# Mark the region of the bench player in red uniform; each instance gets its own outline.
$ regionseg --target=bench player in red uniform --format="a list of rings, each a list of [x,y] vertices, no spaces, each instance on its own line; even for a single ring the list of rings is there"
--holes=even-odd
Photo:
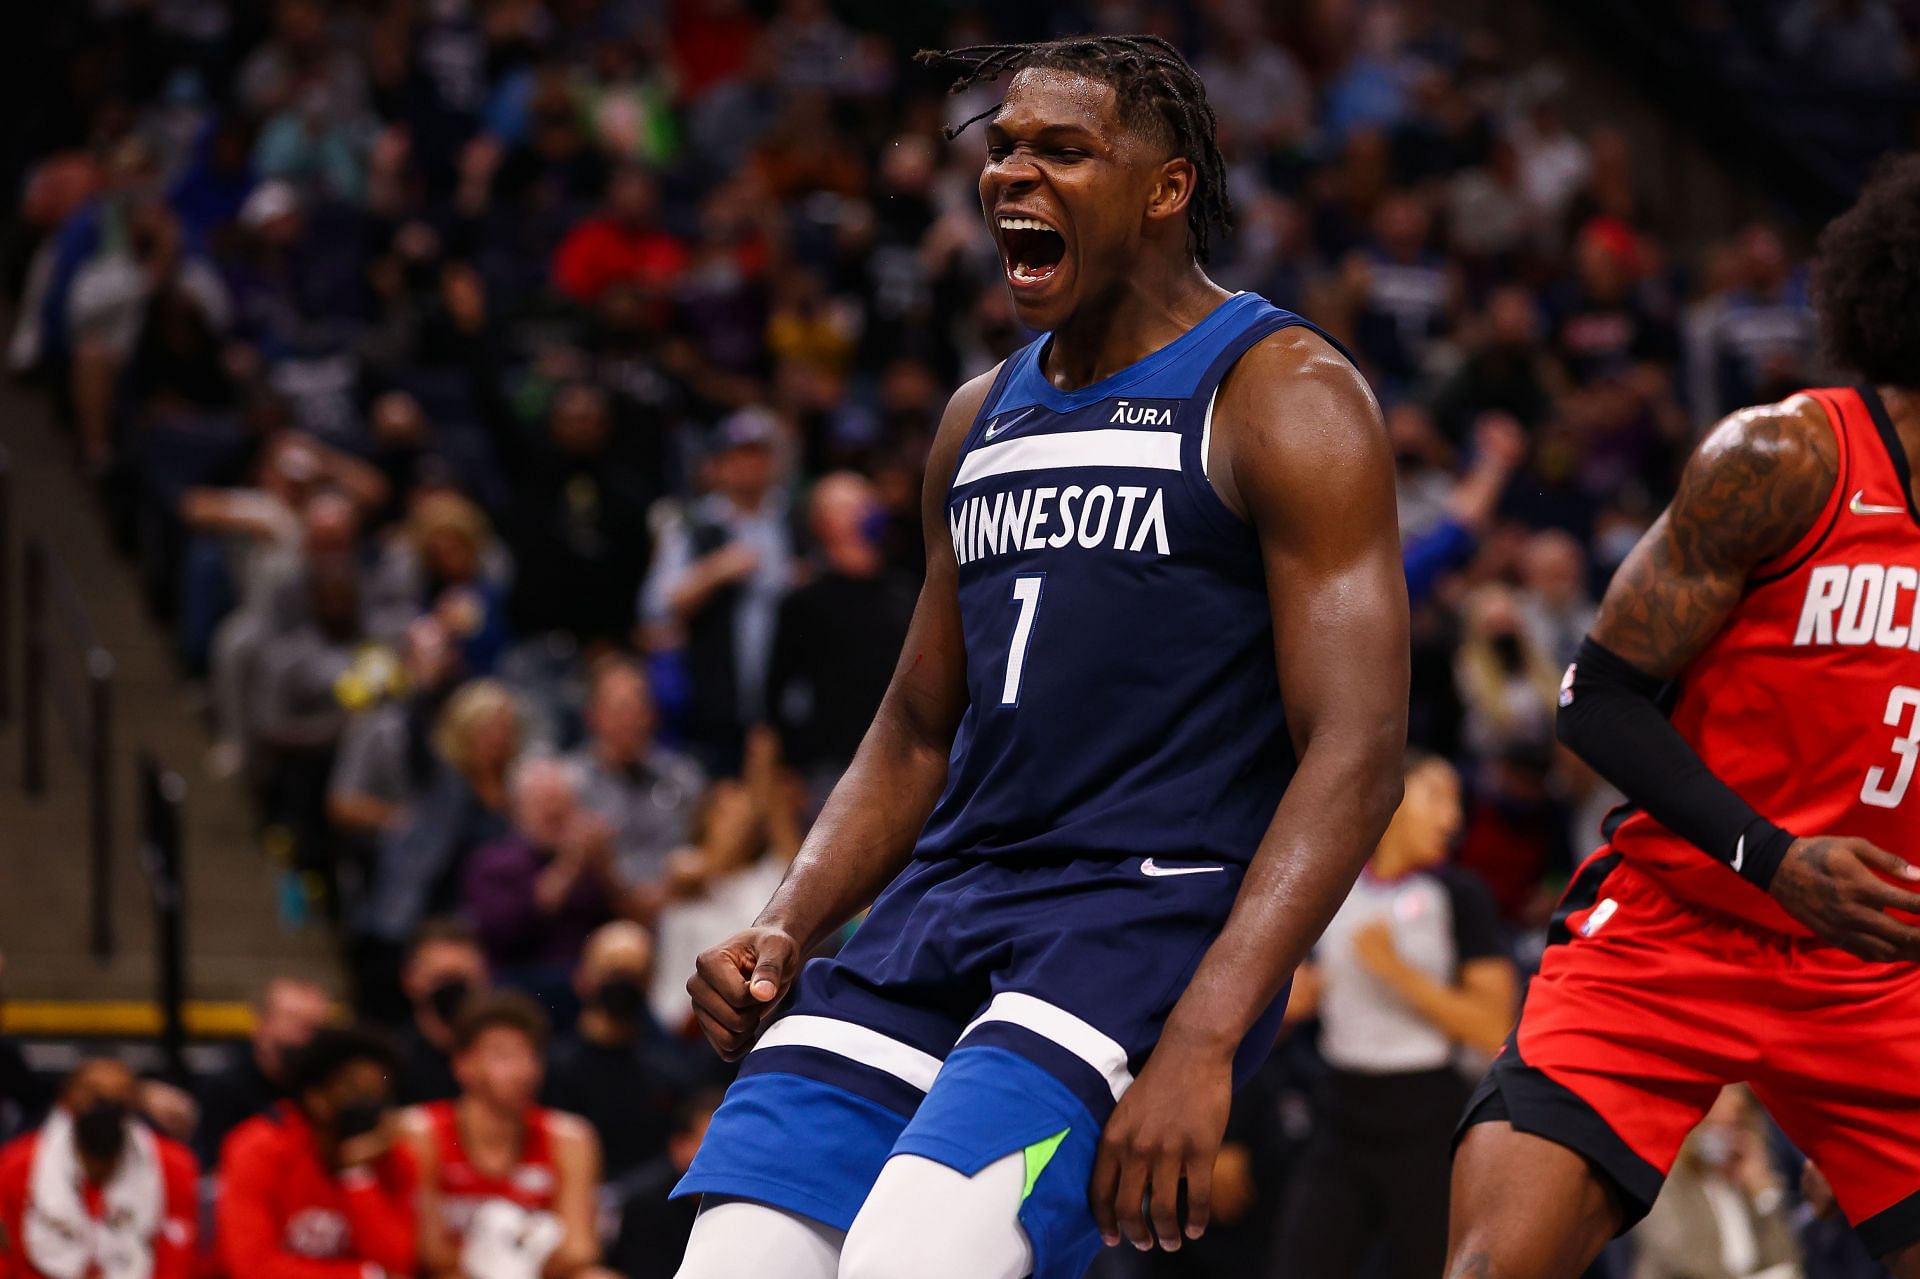
[[[452,1066],[462,1092],[457,1099],[421,1105],[406,1113],[405,1130],[422,1172],[421,1253],[426,1274],[481,1279],[582,1279],[596,1271],[599,1252],[594,1216],[600,1164],[599,1141],[590,1126],[576,1116],[534,1104],[542,1081],[547,1022],[539,1007],[522,994],[503,992],[474,1000],[456,1022]]]
[[[1450,1275],[1465,1279],[1573,1276],[1651,1204],[1684,1138],[1728,1082],[1744,1081],[1831,1182],[1839,1204],[1871,1250],[1902,1276],[1920,1275],[1920,907],[1920,677],[1920,508],[1913,482],[1920,451],[1920,156],[1887,170],[1822,237],[1813,286],[1829,354],[1865,381],[1739,412],[1716,427],[1689,464],[1675,499],[1621,568],[1561,693],[1560,737],[1630,799],[1607,823],[1608,843],[1579,869],[1558,911],[1520,1022],[1464,1118],[1454,1165]]]

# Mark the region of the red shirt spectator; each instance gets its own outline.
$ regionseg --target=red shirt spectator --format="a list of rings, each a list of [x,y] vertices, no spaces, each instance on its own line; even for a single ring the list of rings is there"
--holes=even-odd
[[[717,83],[740,76],[760,32],[759,25],[742,0],[682,0],[674,5],[669,32],[677,83],[685,100],[696,100]]]
[[[97,1061],[83,1064],[68,1083],[61,1102],[44,1127],[0,1147],[0,1279],[44,1279],[51,1275],[82,1274],[100,1279],[144,1274],[152,1279],[188,1279],[195,1272],[198,1164],[185,1146],[152,1132],[128,1116],[134,1077],[117,1063]]]
[[[611,285],[634,284],[649,292],[662,292],[671,286],[685,269],[689,255],[685,244],[653,224],[654,194],[651,179],[640,169],[630,167],[618,171],[610,181],[606,213],[583,221],[567,233],[555,253],[552,269],[556,290],[577,302],[592,303]]]
[[[417,1166],[409,1150],[397,1142],[397,1113],[392,1110],[394,1063],[391,1047],[368,1031],[327,1028],[295,1056],[289,1074],[294,1100],[239,1125],[225,1144],[219,1165],[218,1250],[225,1271],[239,1279],[374,1279],[417,1273]]]
[[[282,1104],[269,1114],[244,1122],[228,1140],[221,1158],[218,1238],[220,1258],[228,1273],[255,1279],[366,1279],[379,1274],[410,1274],[416,1266],[415,1227],[412,1215],[417,1175],[410,1151],[397,1144],[371,1166],[335,1172],[322,1159],[314,1128],[294,1105]]]

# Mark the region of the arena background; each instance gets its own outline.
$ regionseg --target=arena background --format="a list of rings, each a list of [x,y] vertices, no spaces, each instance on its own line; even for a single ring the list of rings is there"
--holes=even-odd
[[[986,86],[950,99],[913,50],[1085,30],[1154,31],[1182,48],[1205,77],[1230,169],[1237,224],[1210,271],[1315,319],[1356,351],[1387,412],[1416,599],[1413,740],[1459,767],[1467,800],[1454,858],[1496,901],[1500,946],[1526,971],[1555,893],[1613,797],[1550,739],[1556,685],[1610,572],[1662,504],[1691,445],[1725,411],[1826,379],[1803,283],[1812,238],[1883,156],[1916,143],[1920,7],[1902,0],[1591,0],[1579,5],[1388,0],[901,4],[872,0],[83,0],[10,8],[0,170],[12,195],[0,250],[9,323],[0,480],[0,1137],[32,1124],[58,1078],[86,1055],[121,1055],[149,1077],[152,1118],[191,1140],[213,1184],[225,1072],[244,1066],[271,978],[318,982],[348,1015],[410,1034],[438,976],[402,970],[421,927],[441,930],[443,966],[534,993],[564,1032],[597,974],[575,977],[588,936],[614,917],[654,1018],[636,1068],[663,1119],[608,1177],[608,1239],[628,1207],[663,1257],[681,1228],[656,1200],[721,1069],[687,1033],[679,986],[694,952],[755,912],[856,741],[893,661],[921,564],[917,501],[926,446],[950,389],[1022,343],[975,200],[980,138],[939,133],[993,101]],[[1209,1245],[1163,1261],[1113,1257],[1103,1274],[1283,1274],[1270,1233],[1317,1115],[1313,1024],[1295,1026],[1236,1114],[1228,1146],[1241,1199]],[[1768,1199],[1807,1275],[1867,1272],[1845,1231],[1799,1202],[1797,1160],[1776,1142]],[[579,883],[557,912],[525,921],[514,848],[559,843]],[[515,764],[551,755],[566,767],[519,769],[531,817],[506,799]]]

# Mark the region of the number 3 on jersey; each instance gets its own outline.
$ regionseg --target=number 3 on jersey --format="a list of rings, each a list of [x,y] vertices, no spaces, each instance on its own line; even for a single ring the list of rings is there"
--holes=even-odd
[[[1900,806],[1913,780],[1920,757],[1920,688],[1897,687],[1892,690],[1883,723],[1897,729],[1905,727],[1905,735],[1893,742],[1893,749],[1900,759],[1889,782],[1887,767],[1876,767],[1870,770],[1861,793],[1862,802],[1870,805],[1889,809]]]
[[[1025,664],[1046,574],[1028,574],[1013,579],[1012,599],[1020,606],[1012,634],[1000,705],[1011,708],[1018,705]]]

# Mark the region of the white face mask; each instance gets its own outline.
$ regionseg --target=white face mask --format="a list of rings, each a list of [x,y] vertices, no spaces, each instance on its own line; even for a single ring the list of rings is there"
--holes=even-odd
[[[1703,1128],[1695,1137],[1695,1151],[1699,1158],[1706,1164],[1715,1168],[1723,1168],[1732,1158],[1735,1148],[1735,1135],[1732,1130],[1722,1127]]]

